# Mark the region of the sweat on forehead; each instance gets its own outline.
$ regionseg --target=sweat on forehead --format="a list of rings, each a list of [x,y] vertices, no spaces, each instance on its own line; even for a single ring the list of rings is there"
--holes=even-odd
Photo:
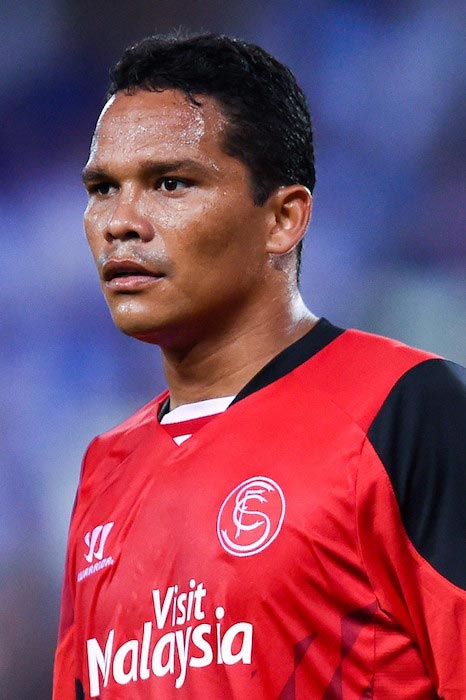
[[[121,129],[127,138],[129,128],[133,130],[134,134],[140,133],[141,128],[145,132],[152,128],[159,133],[166,128],[167,136],[176,125],[177,136],[185,134],[187,138],[197,140],[201,139],[207,129],[217,133],[223,130],[226,120],[214,98],[203,97],[201,103],[195,104],[187,95],[180,91],[171,89],[162,91],[154,92],[139,90],[131,94],[121,92],[111,97],[105,105],[98,120],[95,133],[99,137],[110,121],[116,129]]]
[[[100,115],[92,141],[89,158],[85,170],[85,180],[89,182],[89,173],[95,174],[97,170],[109,174],[118,168],[143,167],[147,170],[146,163],[185,163],[192,161],[218,171],[218,158],[229,158],[223,148],[225,119],[214,98],[204,97],[201,104],[194,104],[182,91],[172,90],[153,92],[140,90],[132,94],[121,92],[110,98]]]

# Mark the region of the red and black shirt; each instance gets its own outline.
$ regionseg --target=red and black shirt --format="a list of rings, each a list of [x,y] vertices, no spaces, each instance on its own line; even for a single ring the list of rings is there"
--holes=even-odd
[[[352,330],[342,331],[323,319],[309,333],[277,356],[244,387],[225,412],[213,417],[178,446],[158,419],[169,394],[164,393],[116,428],[92,441],[85,457],[70,531],[53,699],[160,700],[309,700],[433,700],[463,700],[466,696],[466,647],[465,370],[451,362],[387,339]]]

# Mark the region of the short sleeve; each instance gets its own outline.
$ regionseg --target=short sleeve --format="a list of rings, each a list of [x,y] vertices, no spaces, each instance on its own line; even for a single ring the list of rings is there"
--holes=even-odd
[[[381,607],[409,631],[419,648],[426,667],[439,696],[447,700],[464,700],[466,692],[466,393],[464,368],[444,360],[432,359],[418,364],[399,380],[386,399],[371,426],[362,451],[357,481],[358,529],[363,560]]]

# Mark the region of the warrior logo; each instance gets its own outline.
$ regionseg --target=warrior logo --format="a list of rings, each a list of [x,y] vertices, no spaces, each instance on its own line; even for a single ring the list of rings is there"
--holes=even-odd
[[[85,559],[90,565],[77,572],[77,581],[79,582],[85,579],[103,569],[113,565],[114,561],[112,556],[104,557],[104,548],[108,537],[114,525],[114,522],[109,522],[103,525],[99,525],[92,530],[86,533],[84,537],[84,541],[88,548],[88,552],[83,554]]]
[[[285,502],[283,492],[276,482],[267,477],[253,477],[243,482],[231,491],[221,506],[217,521],[217,534],[222,547],[230,554],[242,557],[254,555],[262,551],[272,543],[278,535],[282,525],[285,513]]]
[[[87,532],[84,538],[85,543],[89,548],[89,552],[83,556],[90,564],[94,558],[100,561],[103,558],[104,548],[107,538],[115,522],[110,522],[96,527],[91,531]]]

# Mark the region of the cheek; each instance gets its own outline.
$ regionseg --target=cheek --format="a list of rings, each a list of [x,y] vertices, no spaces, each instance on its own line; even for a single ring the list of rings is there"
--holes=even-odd
[[[254,213],[248,210],[246,214],[235,202],[227,206],[203,207],[194,213],[192,209],[180,241],[175,241],[175,245],[182,240],[185,255],[207,267],[209,273],[215,272],[211,263],[226,264],[228,260],[243,260],[246,265],[260,248],[261,233],[260,224],[255,220]]]

